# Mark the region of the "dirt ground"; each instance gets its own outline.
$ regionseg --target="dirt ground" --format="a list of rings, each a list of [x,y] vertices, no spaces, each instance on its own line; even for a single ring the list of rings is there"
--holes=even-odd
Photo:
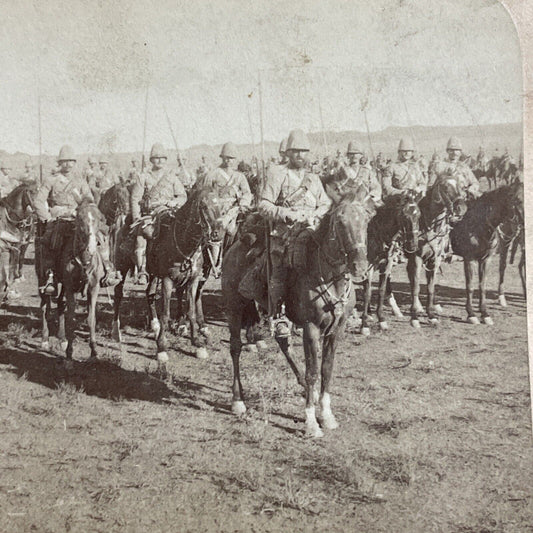
[[[123,307],[124,342],[121,349],[111,339],[111,306],[104,291],[98,311],[100,354],[97,364],[84,363],[89,353],[82,305],[79,309],[74,369],[67,373],[56,342],[51,353],[40,352],[37,289],[30,259],[24,270],[26,281],[18,285],[24,297],[0,312],[0,532],[225,531],[348,531],[489,533],[533,531],[533,463],[527,354],[526,310],[516,266],[508,269],[508,308],[497,306],[496,260],[490,267],[489,301],[495,326],[470,325],[465,322],[462,263],[445,264],[438,291],[445,313],[438,328],[424,322],[419,332],[406,320],[390,319],[391,330],[381,334],[375,325],[369,339],[350,331],[338,349],[331,403],[341,427],[314,441],[303,437],[303,397],[272,338],[267,353],[243,353],[242,373],[249,411],[241,420],[230,414],[231,359],[218,283],[210,283],[204,299],[212,335],[208,361],[194,359],[188,339],[173,336],[168,379],[160,379],[156,371],[155,344],[145,327],[145,305],[142,292],[130,285]],[[405,313],[409,306],[407,278],[400,266],[395,272],[397,299]]]

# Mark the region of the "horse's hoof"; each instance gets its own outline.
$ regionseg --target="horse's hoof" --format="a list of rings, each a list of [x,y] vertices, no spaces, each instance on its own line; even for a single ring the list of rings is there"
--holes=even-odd
[[[331,416],[323,417],[322,422],[322,426],[324,429],[331,430],[338,429],[339,425],[334,416],[335,415],[329,415]]]
[[[159,335],[161,327],[160,322],[157,318],[155,318],[151,320],[150,325],[151,329],[155,336],[157,338]]]
[[[411,319],[411,326],[415,328],[416,329],[420,329],[420,321],[417,319]]]
[[[467,320],[468,322],[469,323],[473,325],[479,325],[480,323],[480,321],[478,317],[476,316],[469,316]]]
[[[169,358],[167,352],[163,351],[164,352],[158,352],[157,355],[157,359],[158,363],[162,364],[166,364],[169,360]]]
[[[264,340],[258,340],[255,344],[258,350],[262,351],[266,351],[268,348],[268,343]]]
[[[66,339],[65,341],[61,341],[60,345],[61,349],[61,350],[66,351],[68,346],[68,342]]]
[[[210,335],[210,331],[208,327],[206,326],[199,328],[199,332],[206,337],[208,337]]]
[[[317,423],[313,424],[310,424],[306,425],[306,436],[310,438],[321,438],[325,435]]]
[[[383,321],[379,323],[379,325],[381,330],[384,331],[388,330],[389,328],[387,321]]]
[[[45,351],[49,351],[50,347],[50,345],[49,341],[42,341],[41,344],[41,350]]]
[[[443,308],[440,304],[436,304],[434,307],[434,310],[436,314],[442,315],[444,313]]]
[[[369,336],[370,334],[370,328],[368,327],[362,327],[361,330],[361,334],[364,336]]]
[[[233,401],[232,404],[232,413],[237,416],[243,416],[246,412],[246,407],[243,401]]]
[[[438,326],[439,324],[439,319],[435,317],[431,318],[430,317],[429,321],[432,326]]]
[[[183,325],[179,325],[177,329],[177,335],[182,337],[187,335],[187,326],[182,324]]]
[[[505,295],[499,295],[498,300],[500,306],[503,307],[507,307],[507,304]]]
[[[398,318],[404,318],[403,314],[399,308],[396,301],[394,297],[391,296],[389,299],[389,304],[392,310],[395,317]]]
[[[257,353],[258,351],[257,345],[255,344],[247,344],[246,346],[246,350],[251,353]]]
[[[484,316],[486,317],[482,317],[482,322],[486,325],[493,326],[494,324],[493,319],[489,316]]]
[[[204,360],[208,359],[208,352],[206,348],[204,347],[200,347],[196,349],[195,355],[197,359]]]

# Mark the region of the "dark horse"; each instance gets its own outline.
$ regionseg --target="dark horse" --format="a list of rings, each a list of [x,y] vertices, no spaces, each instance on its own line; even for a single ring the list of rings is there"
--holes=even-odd
[[[147,291],[150,323],[157,339],[157,358],[159,363],[164,364],[168,361],[167,349],[168,343],[166,335],[170,316],[170,304],[172,292],[175,287],[180,290],[186,286],[188,305],[187,311],[190,329],[191,343],[196,349],[196,357],[206,359],[207,353],[203,336],[207,337],[200,292],[198,288],[202,278],[202,250],[203,246],[212,244],[214,248],[219,248],[223,235],[223,231],[218,196],[215,192],[193,187],[185,204],[174,212],[163,213],[157,222],[158,229],[147,249],[147,269],[149,276]],[[157,284],[161,280],[162,304],[162,317],[160,322],[157,316],[156,302]]]
[[[63,244],[57,249],[54,268],[56,279],[62,285],[57,299],[58,319],[59,325],[57,337],[61,342],[61,346],[66,352],[67,360],[72,360],[75,331],[74,317],[76,304],[75,299],[77,293],[87,292],[89,337],[91,358],[97,357],[96,330],[96,305],[101,281],[105,274],[102,258],[102,246],[107,247],[107,229],[103,215],[94,203],[85,201],[78,206],[74,220],[68,218],[52,222],[61,226],[53,230],[59,232]],[[51,296],[41,292],[42,338],[42,349],[49,350],[49,327],[51,319]],[[43,282],[45,277],[43,258],[42,242],[44,229],[40,224],[36,246],[36,270],[40,286]]]
[[[315,386],[319,370],[318,363],[320,344],[323,335],[322,353],[320,405],[322,413],[322,426],[330,430],[338,426],[331,409],[329,390],[337,344],[345,329],[346,319],[351,313],[355,304],[355,290],[352,277],[359,276],[367,270],[366,239],[368,217],[364,205],[353,202],[353,197],[347,197],[337,205],[333,205],[306,243],[307,269],[290,269],[287,285],[286,310],[288,318],[303,329],[303,337],[306,367],[304,379],[294,360],[289,338],[276,339],[300,383],[306,390],[306,433],[315,438],[323,435],[316,418],[315,407],[318,397]],[[232,411],[238,415],[245,412],[239,362],[242,347],[241,328],[258,317],[254,302],[243,298],[238,291],[240,281],[254,262],[249,247],[240,239],[227,252],[222,267],[222,291],[227,310],[230,333],[230,351],[233,362]]]
[[[379,297],[377,311],[380,327],[383,331],[388,328],[383,311],[383,306],[393,264],[400,254],[414,253],[418,246],[420,211],[417,201],[417,195],[412,191],[406,191],[405,193],[391,196],[385,199],[384,205],[378,208],[376,214],[370,221],[368,227],[368,256],[369,266],[368,277],[364,284],[364,299],[361,332],[364,336],[370,333],[368,312],[371,298],[373,270],[378,270],[380,274],[379,281]],[[397,316],[402,316],[391,292],[389,302]]]
[[[494,323],[488,312],[486,304],[486,281],[487,267],[490,259],[499,245],[498,227],[503,223],[510,221],[519,216],[520,211],[523,207],[523,186],[517,179],[511,186],[504,186],[492,191],[487,192],[469,204],[468,209],[463,219],[456,224],[451,232],[450,236],[453,252],[463,258],[466,284],[466,307],[469,323],[474,324],[479,324],[479,320],[473,309],[473,263],[478,262],[479,284],[479,309],[482,321],[490,326]]]
[[[32,206],[32,202],[36,189],[34,185],[20,184],[5,197],[0,200],[0,302],[3,302],[14,279],[21,276],[21,260],[28,245],[32,231],[34,218]]]
[[[449,248],[449,236],[451,225],[461,218],[466,211],[466,205],[465,196],[455,179],[451,176],[439,178],[428,190],[426,194],[419,203],[421,215],[418,244],[413,252],[407,253],[407,269],[411,291],[411,325],[416,328],[420,327],[418,315],[424,312],[419,298],[420,290],[420,280],[422,267],[426,272],[427,288],[427,300],[426,311],[431,324],[435,325],[439,322],[437,312],[440,308],[434,303],[436,276],[441,263]]]

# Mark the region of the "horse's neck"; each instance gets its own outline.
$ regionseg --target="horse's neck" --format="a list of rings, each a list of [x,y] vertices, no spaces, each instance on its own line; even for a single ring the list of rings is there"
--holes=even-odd
[[[446,208],[440,204],[436,204],[426,197],[427,198],[422,199],[419,206],[421,213],[421,219],[422,223],[425,227],[424,229],[428,230],[432,228],[433,225],[436,220],[445,217],[446,212]]]
[[[200,221],[200,216],[199,212],[191,201],[190,204],[184,209],[179,211],[176,215],[175,221],[173,229],[176,241],[182,252],[183,252],[187,255],[193,253],[200,243],[202,235],[202,227]]]
[[[375,224],[379,227],[379,236],[382,241],[388,243],[400,229],[397,216],[393,216],[393,209],[388,209],[379,212],[375,218],[376,222]]]
[[[311,246],[311,255],[313,268],[311,268],[309,273],[313,273],[317,279],[323,278],[322,281],[328,281],[340,277],[346,270],[346,258],[344,254],[340,252],[337,239],[332,239],[329,231],[318,236],[318,239],[309,239],[308,244],[308,253]]]

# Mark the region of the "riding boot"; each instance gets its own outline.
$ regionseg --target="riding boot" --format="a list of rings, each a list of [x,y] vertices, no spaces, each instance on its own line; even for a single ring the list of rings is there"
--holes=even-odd
[[[135,260],[137,272],[137,277],[135,281],[136,284],[142,284],[148,282],[148,275],[145,268],[145,249],[135,249]]]

